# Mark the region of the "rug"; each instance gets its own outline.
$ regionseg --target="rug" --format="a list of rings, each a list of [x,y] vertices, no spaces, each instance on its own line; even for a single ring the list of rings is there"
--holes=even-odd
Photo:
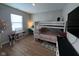
[[[55,43],[51,43],[46,41],[42,41],[40,42],[42,46],[50,50],[52,55],[56,56],[56,44]]]

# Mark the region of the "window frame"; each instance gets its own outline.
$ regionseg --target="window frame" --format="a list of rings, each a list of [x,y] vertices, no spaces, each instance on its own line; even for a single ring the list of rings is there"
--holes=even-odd
[[[11,21],[11,25],[12,31],[22,31],[23,29],[23,16],[21,15],[19,15],[11,13],[10,16]],[[21,21],[22,22],[17,22],[19,21],[15,22],[12,22],[12,15],[20,17]],[[14,29],[13,28],[13,23],[21,23],[21,26]],[[22,29],[17,30],[15,29],[20,28]]]

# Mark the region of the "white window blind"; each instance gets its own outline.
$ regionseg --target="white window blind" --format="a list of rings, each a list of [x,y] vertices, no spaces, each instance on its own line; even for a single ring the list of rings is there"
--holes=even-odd
[[[14,14],[11,14],[11,19],[12,27],[12,31],[16,31],[23,30],[23,23],[22,25],[23,17],[22,16]]]

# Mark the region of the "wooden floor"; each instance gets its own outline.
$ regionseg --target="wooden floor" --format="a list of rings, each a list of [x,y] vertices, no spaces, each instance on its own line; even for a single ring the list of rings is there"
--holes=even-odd
[[[30,36],[25,37],[27,38],[21,39],[14,44],[14,45],[10,47],[11,46],[3,47],[5,48],[1,49],[0,54],[2,51],[6,52],[6,55],[9,56],[53,56],[54,54],[50,53],[54,51],[51,51],[48,49],[44,47],[38,42],[33,40],[33,38],[34,40],[33,35],[28,35]]]

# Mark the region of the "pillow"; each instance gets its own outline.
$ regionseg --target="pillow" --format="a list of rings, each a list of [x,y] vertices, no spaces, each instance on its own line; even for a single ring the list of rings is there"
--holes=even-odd
[[[43,28],[39,29],[40,34],[41,33],[44,33],[48,31],[48,29],[46,28]]]

